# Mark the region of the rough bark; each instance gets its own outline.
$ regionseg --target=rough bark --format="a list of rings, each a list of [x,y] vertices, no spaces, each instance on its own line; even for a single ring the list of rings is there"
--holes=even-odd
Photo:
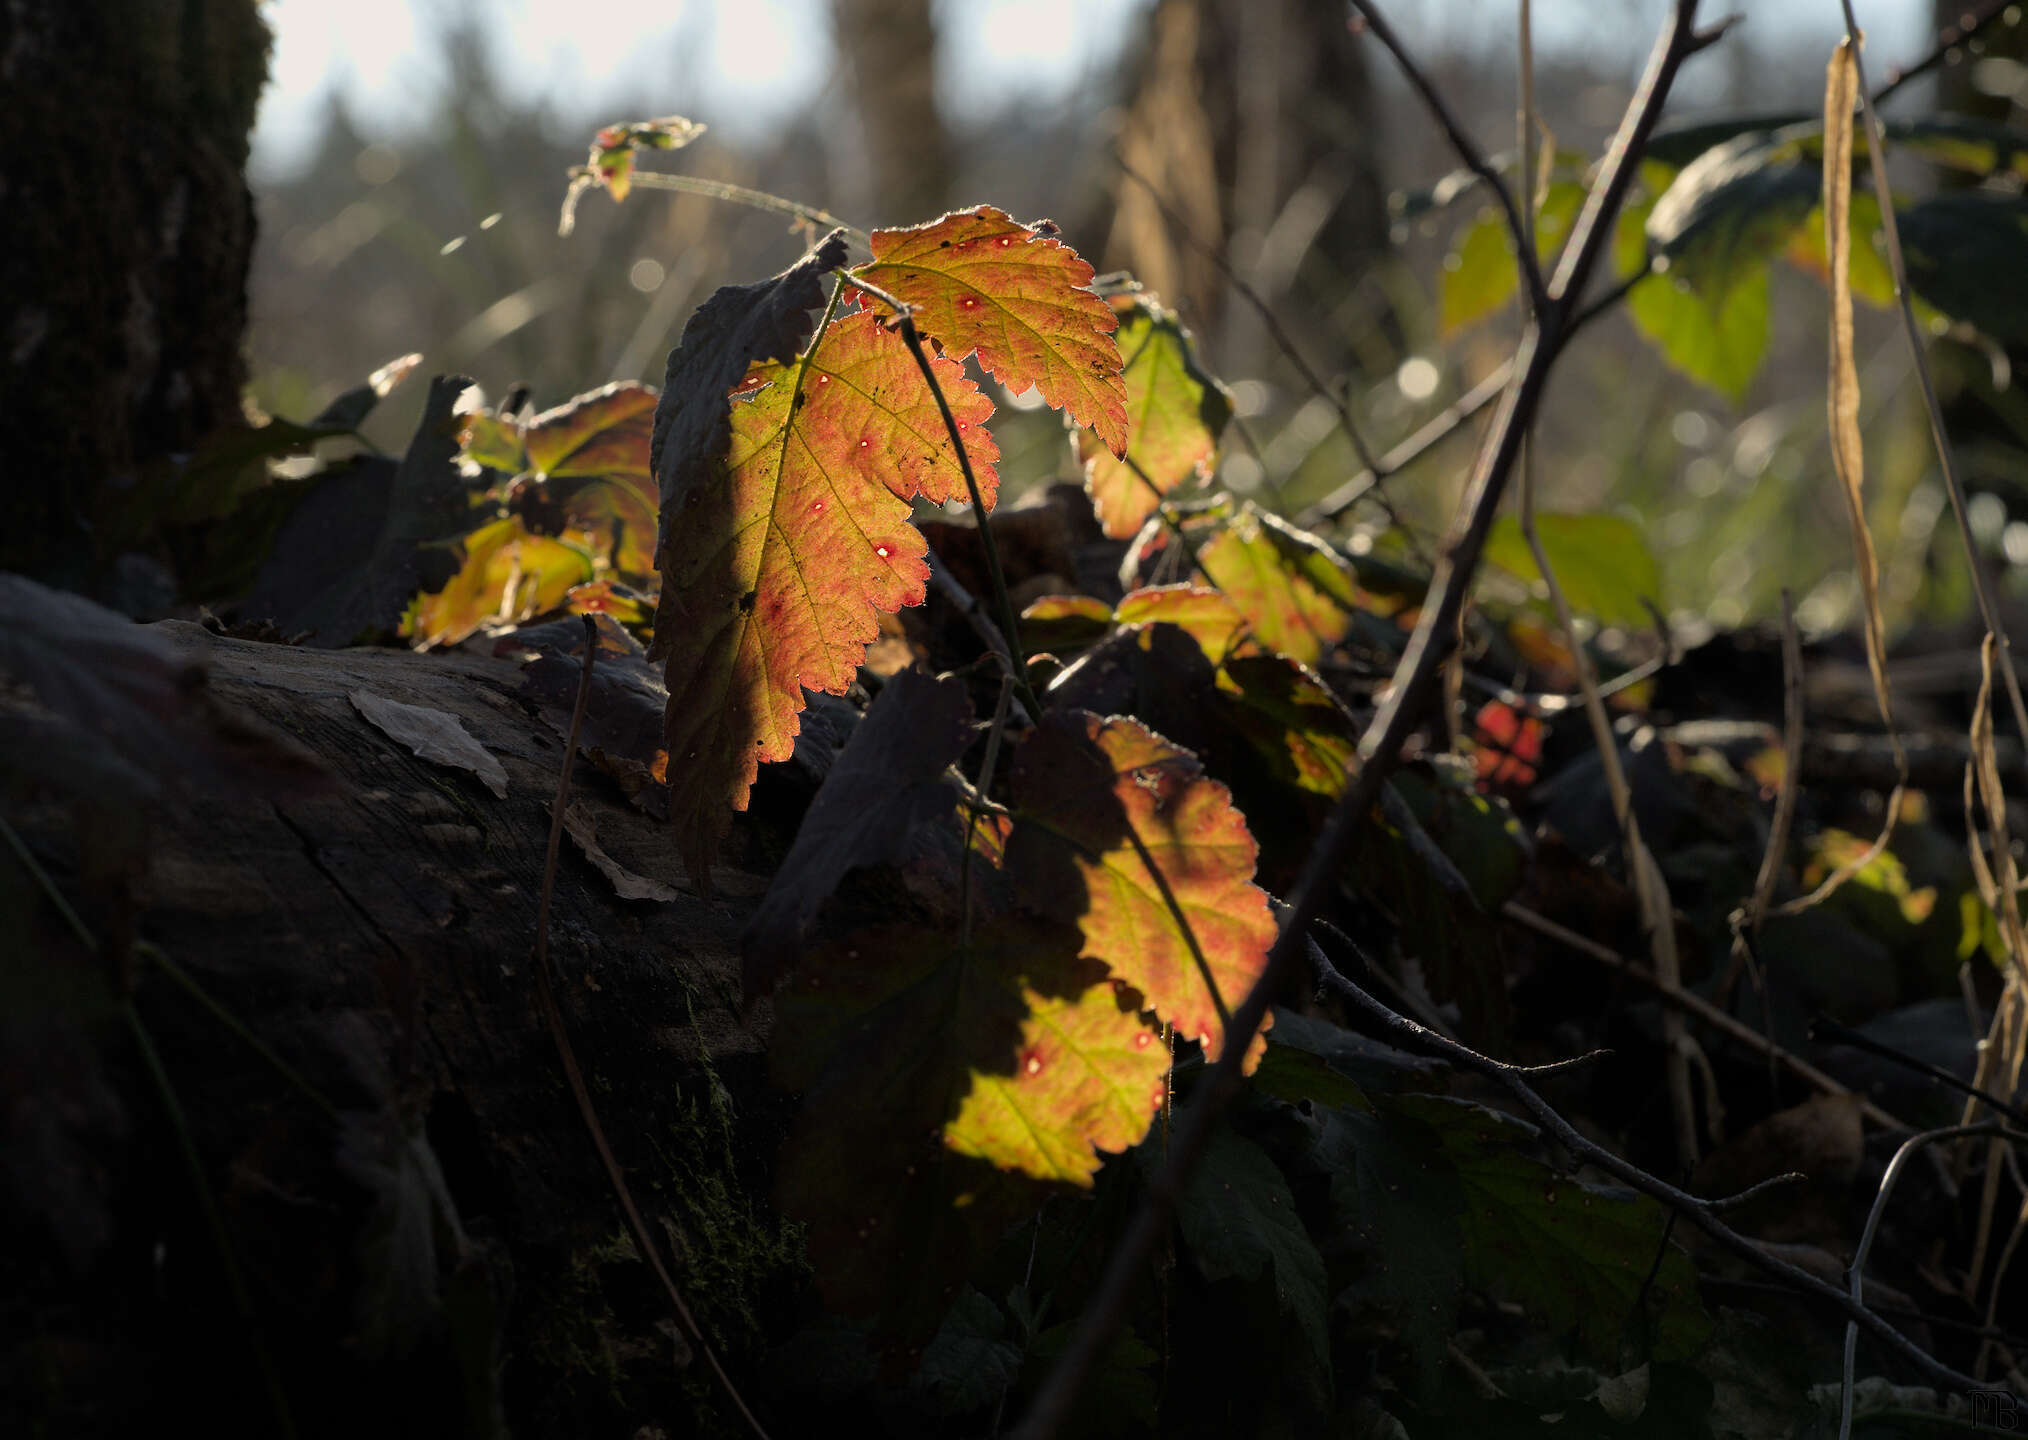
[[[173,577],[140,559],[118,568],[108,512],[159,481],[156,468],[240,417],[246,280],[254,234],[253,202],[242,177],[257,98],[266,75],[269,34],[253,0],[16,0],[0,14],[0,281],[0,454],[7,456],[7,524],[0,528],[0,566],[109,595],[135,609],[166,604]]]

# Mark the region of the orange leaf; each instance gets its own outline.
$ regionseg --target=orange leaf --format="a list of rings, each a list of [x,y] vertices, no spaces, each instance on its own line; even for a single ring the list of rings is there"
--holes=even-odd
[[[1238,1006],[1262,972],[1278,931],[1263,891],[1253,883],[1258,847],[1224,785],[1206,778],[1197,759],[1130,718],[1052,711],[1018,750],[1012,778],[1018,818],[1008,846],[1008,865],[1026,903],[1047,914],[1078,921],[1087,957],[1102,960],[1182,1036],[1200,1040],[1210,1060],[1222,1049],[1225,1016]],[[1262,1042],[1257,1037],[1246,1068],[1257,1062]]]
[[[663,590],[656,623],[656,649],[667,663],[671,812],[687,862],[701,883],[731,810],[743,809],[759,764],[789,758],[806,688],[843,693],[878,629],[878,614],[923,601],[928,573],[924,540],[909,522],[911,500],[945,501],[968,493],[934,397],[902,341],[862,310],[836,319],[811,351],[791,363],[754,363],[730,404],[730,448],[664,509]],[[993,407],[951,359],[933,361],[989,506],[995,492],[998,452],[983,425]],[[671,453],[672,467],[697,458]]]
[[[402,633],[410,637],[417,649],[458,643],[490,621],[517,622],[559,607],[572,588],[592,578],[592,558],[582,544],[530,534],[516,515],[483,526],[462,539],[463,559],[459,570],[440,592],[418,596],[404,619]],[[569,540],[581,542],[588,537],[572,534]]]
[[[1125,453],[1128,431],[1127,392],[1114,333],[1118,320],[1107,303],[1089,290],[1093,268],[1054,237],[1054,226],[1027,228],[991,206],[979,206],[913,229],[872,232],[873,261],[854,272],[917,309],[917,323],[956,361],[976,353],[982,368],[1013,392],[1035,387],[1049,404],[1066,412],[1078,425],[1092,428],[1116,456]]]

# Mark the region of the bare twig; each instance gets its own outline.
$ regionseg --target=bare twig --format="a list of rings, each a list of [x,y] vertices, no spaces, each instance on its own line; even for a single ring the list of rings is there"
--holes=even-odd
[[[1174,1205],[1240,1082],[1242,1062],[1277,990],[1294,971],[1334,876],[1413,729],[1456,626],[1529,418],[1533,414],[1584,287],[1611,231],[1611,220],[1633,179],[1635,166],[1681,63],[1716,37],[1694,29],[1696,0],[1676,0],[1672,22],[1655,46],[1648,67],[1564,253],[1547,309],[1531,323],[1515,359],[1515,377],[1474,472],[1461,521],[1432,582],[1433,603],[1425,604],[1390,691],[1361,740],[1359,771],[1329,818],[1299,878],[1280,932],[1259,979],[1233,1012],[1219,1060],[1206,1074],[1176,1127],[1167,1163],[1151,1178],[1143,1205],[1122,1236],[1072,1341],[1038,1395],[1020,1433],[1027,1440],[1053,1436],[1068,1417],[1080,1390],[1120,1324],[1143,1265],[1165,1233]]]
[[[2016,0],[1986,0],[1979,8],[1963,15],[1960,25],[1942,28],[1933,49],[1919,60],[1891,71],[1888,80],[1871,98],[1875,105],[1883,104],[1904,86],[1942,64],[1952,60],[1955,53],[1991,24],[2000,19],[2014,6]]]
[[[630,178],[634,186],[695,194],[784,215],[821,230],[842,229],[861,246],[870,247],[870,233],[821,209],[768,193],[724,182],[689,175],[636,169]]]
[[[1923,1148],[1939,1140],[1977,1134],[2020,1139],[2022,1135],[1992,1121],[1976,1125],[1960,1125],[1931,1130],[1911,1136],[1897,1150],[1886,1169],[1848,1271],[1852,1309],[1848,1313],[1844,1343],[1839,1440],[1849,1440],[1853,1414],[1856,1349],[1861,1314],[1900,1337],[1863,1306],[1864,1269],[1884,1211],[1908,1159]]]
[[[1359,473],[1299,513],[1297,522],[1309,528],[1340,517],[1378,490],[1388,479],[1455,434],[1496,400],[1512,381],[1514,370],[1511,358],[1494,369],[1463,396],[1387,452],[1376,464]],[[1637,282],[1650,272],[1645,263],[1639,271],[1615,284],[1570,320],[1567,334],[1572,336],[1618,305]]]
[[[1681,1010],[1773,1060],[1821,1092],[1839,1096],[1856,1094],[1848,1087],[1717,1007],[1695,992],[1676,987],[1664,987],[1650,971],[1596,941],[1560,925],[1515,901],[1502,906],[1504,916],[1595,960],[1654,991],[1665,1004]],[[1861,1114],[1887,1129],[1904,1130],[1910,1128],[1898,1118],[1861,1095]]]
[[[1503,212],[1515,242],[1521,273],[1529,296],[1531,313],[1539,317],[1547,312],[1551,298],[1535,256],[1531,236],[1511,192],[1480,146],[1464,129],[1443,97],[1409,53],[1383,15],[1365,0],[1351,0],[1369,31],[1385,46],[1442,129],[1461,161],[1491,189]],[[1533,175],[1523,174],[1522,184],[1533,185]]]
[[[549,964],[549,920],[575,756],[590,692],[599,640],[595,617],[586,614],[584,663],[552,809],[552,817],[539,896],[534,952],[538,1000],[580,1114],[614,1190],[636,1248],[656,1274],[689,1341],[701,1351],[727,1397],[756,1436],[768,1440],[767,1433],[734,1386],[687,1305],[633,1199],[615,1155],[607,1142],[556,1002]]]

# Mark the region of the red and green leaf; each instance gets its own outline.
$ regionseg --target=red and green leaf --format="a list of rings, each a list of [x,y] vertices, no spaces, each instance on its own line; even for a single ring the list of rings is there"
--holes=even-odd
[[[742,809],[760,763],[786,759],[792,753],[804,688],[843,693],[878,630],[878,614],[923,601],[928,573],[925,541],[909,522],[911,500],[946,501],[966,494],[962,472],[932,393],[902,341],[863,311],[839,317],[803,357],[754,363],[730,403],[730,449],[708,466],[708,480],[685,487],[676,513],[668,513],[655,646],[668,664],[667,734],[673,815],[687,862],[701,880],[732,810]],[[983,426],[993,407],[947,357],[933,362],[989,505],[996,488],[997,449]]]
[[[1035,388],[1049,404],[1066,412],[1077,425],[1091,428],[1116,456],[1128,446],[1127,390],[1114,333],[1118,322],[1110,306],[1089,289],[1093,268],[1054,236],[1054,226],[1025,227],[991,206],[978,206],[911,229],[872,232],[873,261],[854,272],[914,308],[918,327],[937,341],[949,357],[958,361],[975,354],[987,373],[1014,392]]]
[[[1086,956],[1103,961],[1184,1037],[1199,1039],[1214,1060],[1222,1047],[1226,1018],[1257,981],[1277,933],[1265,893],[1253,883],[1258,849],[1225,786],[1205,777],[1198,759],[1130,718],[1058,712],[1047,715],[1017,752],[1013,774],[1016,824],[1008,846],[1008,865],[1025,904],[1079,924]]]
[[[1088,431],[1080,431],[1075,442],[1084,467],[1086,487],[1106,535],[1114,539],[1130,539],[1169,492],[1208,475],[1215,464],[1219,439],[1232,410],[1225,388],[1197,365],[1190,334],[1175,315],[1149,296],[1118,296],[1111,302],[1120,319],[1115,339],[1123,358],[1128,424],[1126,455],[1117,455]]]
[[[642,148],[672,150],[688,145],[706,130],[704,124],[682,117],[673,116],[644,121],[617,123],[599,129],[591,143],[588,168],[609,191],[616,202],[623,201],[629,193],[636,154]]]

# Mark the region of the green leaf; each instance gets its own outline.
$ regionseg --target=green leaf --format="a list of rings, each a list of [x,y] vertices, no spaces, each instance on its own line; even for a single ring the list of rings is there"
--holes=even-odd
[[[1940,311],[2007,345],[2028,342],[2028,268],[2023,265],[2024,246],[2028,246],[2028,198],[1989,190],[1957,190],[1934,195],[1901,213],[1899,223],[1911,287],[1917,295]]]
[[[1466,1198],[1433,1128],[1390,1107],[1366,1113],[1344,1107],[1324,1117],[1314,1145],[1315,1157],[1329,1175],[1332,1215],[1361,1263],[1361,1271],[1339,1303],[1374,1306],[1399,1328],[1421,1386],[1430,1386],[1446,1358],[1445,1342],[1454,1329],[1464,1276],[1460,1216]]]
[[[1121,320],[1115,338],[1124,363],[1128,428],[1126,457],[1118,457],[1089,429],[1076,432],[1076,448],[1084,468],[1085,484],[1106,536],[1130,540],[1165,496],[1177,488],[1209,475],[1216,462],[1218,442],[1233,409],[1225,388],[1197,364],[1190,332],[1150,295],[1117,296],[1110,302]]]
[[[1327,1378],[1330,1370],[1326,1277],[1323,1261],[1299,1218],[1288,1182],[1263,1149],[1222,1127],[1215,1132],[1176,1209],[1177,1224],[1193,1265],[1207,1281],[1233,1280],[1271,1286],[1278,1313],[1306,1349],[1312,1372]],[[1143,1151],[1147,1163],[1155,1163],[1155,1156]]]
[[[1682,1361],[1698,1351],[1711,1329],[1698,1297],[1695,1269],[1681,1248],[1662,1242],[1669,1215],[1656,1201],[1623,1189],[1598,1186],[1564,1177],[1537,1158],[1538,1133],[1533,1127],[1469,1102],[1431,1096],[1405,1096],[1384,1103],[1434,1128],[1463,1188],[1465,1202],[1458,1216],[1469,1280],[1529,1308],[1557,1334],[1574,1334],[1582,1350],[1608,1366],[1618,1366],[1622,1341],[1645,1330],[1649,1359]]]
[[[1441,327],[1447,334],[1482,320],[1503,308],[1519,288],[1520,268],[1503,209],[1487,205],[1465,229],[1445,260],[1440,302]],[[1549,185],[1536,216],[1536,249],[1545,270],[1552,264],[1587,193],[1583,184],[1562,179]]]
[[[1248,503],[1244,504],[1214,539],[1200,548],[1197,561],[1206,578],[1236,606],[1262,644],[1304,664],[1313,665],[1348,633],[1361,594],[1352,572],[1322,540]]]
[[[1627,297],[1628,312],[1636,328],[1656,344],[1669,364],[1687,377],[1715,389],[1735,401],[1741,399],[1765,357],[1770,337],[1768,268],[1764,267],[1745,276],[1715,299],[1709,299],[1670,275],[1652,275],[1636,283]]]
[[[1642,627],[1650,622],[1645,603],[1661,604],[1659,567],[1638,526],[1617,515],[1544,513],[1537,516],[1537,532],[1572,611],[1607,625]],[[1494,526],[1485,545],[1485,560],[1534,586],[1541,584],[1541,575],[1516,519],[1503,516]]]

